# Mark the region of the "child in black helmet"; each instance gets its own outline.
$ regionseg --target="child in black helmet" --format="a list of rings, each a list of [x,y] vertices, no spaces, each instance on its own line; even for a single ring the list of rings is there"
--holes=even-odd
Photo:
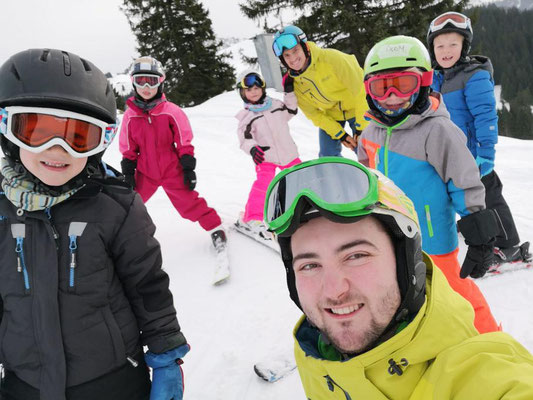
[[[485,188],[485,197],[486,207],[496,211],[502,223],[503,228],[494,241],[494,264],[517,261],[530,261],[532,257],[529,251],[529,241],[520,245],[520,239],[509,207],[502,194],[503,186],[494,169],[495,155],[495,146],[498,140],[498,120],[494,90],[493,67],[489,58],[478,55],[469,55],[473,36],[471,21],[467,16],[456,12],[447,12],[438,16],[431,22],[427,35],[427,41],[434,69],[433,89],[441,93],[452,120],[467,136],[467,146],[478,164],[481,180]]]
[[[5,158],[1,159],[0,232],[0,361],[6,370],[0,389],[2,400],[83,400],[154,399],[166,392],[171,397],[181,400],[183,389],[182,375],[178,362],[188,352],[189,347],[177,321],[167,274],[161,270],[161,252],[158,243],[153,236],[155,229],[139,196],[117,179],[109,176],[100,158],[115,136],[116,105],[113,93],[103,73],[91,63],[71,53],[47,49],[31,49],[14,55],[0,67],[0,139]],[[154,367],[152,389],[146,365]],[[145,361],[143,346],[149,347]]]

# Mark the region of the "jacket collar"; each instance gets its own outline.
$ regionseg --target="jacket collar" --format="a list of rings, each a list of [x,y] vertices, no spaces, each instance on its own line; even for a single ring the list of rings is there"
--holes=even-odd
[[[164,94],[156,101],[156,105],[151,108],[143,109],[136,104],[134,96],[130,97],[126,102],[128,108],[132,109],[135,113],[140,114],[147,113],[151,113],[163,107],[163,105],[167,100],[166,101],[166,96]]]
[[[405,118],[400,120],[394,125],[390,126],[380,120],[380,119],[376,112],[372,110],[366,112],[364,117],[380,127],[399,130],[411,129],[424,119],[431,117],[444,116],[449,118],[449,114],[442,99],[442,95],[438,92],[432,92],[429,97],[430,105],[427,109],[420,114],[408,114]]]

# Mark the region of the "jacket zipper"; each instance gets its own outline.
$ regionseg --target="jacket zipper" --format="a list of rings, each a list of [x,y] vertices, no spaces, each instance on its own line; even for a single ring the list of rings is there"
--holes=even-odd
[[[25,224],[11,224],[12,237],[16,240],[16,245],[15,250],[17,257],[17,272],[22,274],[25,292],[26,294],[30,294],[30,284],[28,270],[25,261],[24,252]]]
[[[348,392],[347,392],[341,387],[328,375],[325,376],[325,377],[328,387],[328,389],[332,392],[334,392],[335,388],[335,386],[341,390],[345,396],[346,400],[352,400],[351,397]]]
[[[388,159],[389,147],[390,139],[392,132],[392,127],[387,127],[387,136],[385,141],[384,156],[384,173],[388,178]]]
[[[426,220],[428,229],[429,237],[433,237],[434,234],[432,226],[431,215],[429,205],[426,204],[424,207],[425,208]]]
[[[82,235],[87,223],[83,222],[71,222],[68,230],[69,242],[70,261],[69,266],[69,276],[68,291],[71,292],[75,290],[75,273],[77,265],[77,251],[78,249],[77,238]]]

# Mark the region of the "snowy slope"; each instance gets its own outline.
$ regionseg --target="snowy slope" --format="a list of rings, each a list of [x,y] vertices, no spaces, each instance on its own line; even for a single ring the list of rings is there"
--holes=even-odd
[[[191,400],[289,400],[305,398],[297,372],[274,384],[261,381],[253,372],[253,363],[280,354],[292,354],[291,330],[300,313],[288,297],[283,266],[277,254],[236,233],[230,233],[229,247],[233,273],[228,283],[220,287],[210,286],[214,256],[209,237],[198,225],[182,219],[173,208],[163,191],[159,190],[146,205],[158,228],[156,234],[162,246],[164,267],[171,277],[171,287],[182,328],[192,347],[184,363],[186,387],[185,398]],[[231,224],[243,208],[254,177],[254,168],[250,157],[239,149],[236,133],[237,121],[233,116],[242,108],[240,97],[234,92],[228,92],[214,98],[201,105],[185,110],[191,122],[195,136],[194,143],[198,160],[198,192],[220,212],[227,224]],[[533,316],[530,310],[533,299],[533,269],[485,279],[479,283],[490,304],[497,319],[502,322],[504,328],[533,352]],[[533,194],[533,165],[531,161],[533,142],[501,137],[497,149],[497,170],[505,186],[505,196],[513,211],[522,239],[533,239],[533,220],[528,205]],[[289,123],[303,160],[314,158],[318,151],[317,129],[300,113]],[[115,141],[104,157],[114,166],[119,166],[118,141]]]

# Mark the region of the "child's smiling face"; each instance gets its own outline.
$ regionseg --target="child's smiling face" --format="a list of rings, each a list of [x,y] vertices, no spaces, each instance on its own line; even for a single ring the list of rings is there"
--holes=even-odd
[[[452,67],[460,59],[461,55],[464,37],[460,34],[455,32],[441,34],[435,37],[433,43],[435,58],[439,66],[446,69]]]
[[[88,157],[76,158],[71,155],[60,146],[56,145],[38,153],[34,153],[24,149],[20,148],[20,159],[25,168],[41,181],[47,185],[52,186],[60,186],[66,183],[79,174],[86,167]]]

